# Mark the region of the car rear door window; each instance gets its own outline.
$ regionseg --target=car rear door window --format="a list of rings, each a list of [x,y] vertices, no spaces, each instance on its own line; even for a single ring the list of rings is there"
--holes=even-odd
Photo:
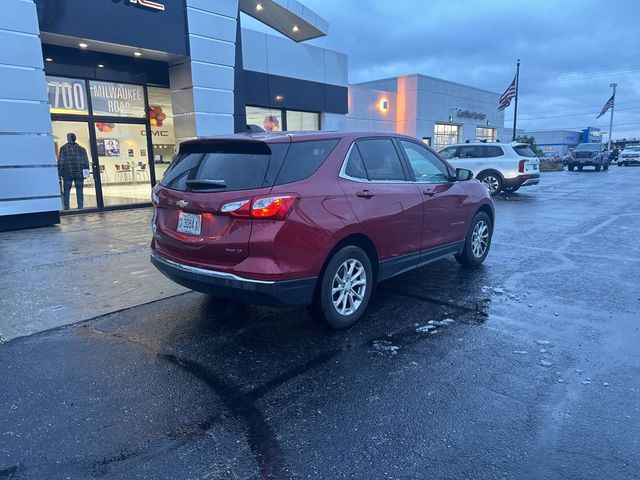
[[[364,164],[361,156],[357,147],[354,145],[350,150],[350,151],[345,170],[345,174],[351,178],[362,179],[367,180],[368,178]]]
[[[361,155],[369,180],[374,181],[405,181],[405,176],[400,159],[391,139],[367,139],[356,142],[356,145]]]
[[[400,140],[400,145],[406,154],[415,176],[417,182],[424,183],[443,183],[449,181],[449,172],[446,166],[438,157],[425,147],[409,141]]]
[[[504,153],[501,147],[493,145],[488,145],[486,146],[482,146],[478,147],[482,149],[482,154],[481,156],[485,158],[493,158],[498,157],[503,155]]]
[[[261,188],[265,186],[265,180],[272,160],[281,161],[287,144],[269,145],[263,142],[205,142],[184,145],[170,166],[162,180],[162,185],[168,188],[176,190],[204,190],[231,191]]]
[[[457,156],[462,159],[473,159],[482,157],[482,152],[479,146],[471,145],[466,146],[462,146],[458,147]]]
[[[328,139],[324,140],[293,142],[290,146],[275,184],[278,185],[299,181],[307,178],[314,174],[327,158],[339,142],[339,139]]]

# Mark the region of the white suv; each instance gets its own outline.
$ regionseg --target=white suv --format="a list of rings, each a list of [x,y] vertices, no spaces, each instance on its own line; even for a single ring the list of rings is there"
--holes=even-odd
[[[502,191],[510,193],[517,191],[520,187],[538,184],[540,180],[539,167],[539,159],[526,143],[488,143],[479,142],[450,145],[440,150],[439,154],[457,168],[463,168],[471,170],[476,178],[485,184],[490,194],[494,196]]]

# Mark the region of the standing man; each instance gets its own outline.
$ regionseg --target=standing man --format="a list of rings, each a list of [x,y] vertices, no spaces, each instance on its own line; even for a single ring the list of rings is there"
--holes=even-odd
[[[85,176],[88,176],[89,164],[86,149],[76,143],[76,135],[73,133],[67,133],[67,143],[60,148],[58,163],[58,172],[63,181],[63,201],[65,210],[70,209],[70,193],[73,183],[75,185],[78,209],[83,209],[83,183]]]

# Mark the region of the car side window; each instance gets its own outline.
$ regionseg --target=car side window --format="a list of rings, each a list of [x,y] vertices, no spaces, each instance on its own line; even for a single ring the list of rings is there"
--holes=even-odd
[[[350,151],[345,170],[345,174],[350,177],[360,179],[367,180],[368,178],[364,164],[361,156],[357,147],[354,144]]]
[[[483,151],[483,157],[490,158],[498,157],[504,155],[504,153],[501,147],[497,146],[484,146],[482,147]]]
[[[370,181],[404,181],[405,177],[400,159],[391,139],[380,138],[382,139],[372,139],[360,140],[356,142],[356,146],[360,154],[367,174]]]
[[[446,147],[439,152],[442,158],[449,159],[450,159],[456,156],[456,153],[457,147]]]
[[[434,154],[429,150],[415,143],[407,141],[400,140],[400,144],[407,156],[417,181],[421,183],[441,183],[449,181],[449,172],[445,164]]]
[[[458,157],[463,159],[467,159],[478,158],[482,157],[482,152],[480,151],[480,147],[470,145],[468,146],[462,146],[458,148]]]

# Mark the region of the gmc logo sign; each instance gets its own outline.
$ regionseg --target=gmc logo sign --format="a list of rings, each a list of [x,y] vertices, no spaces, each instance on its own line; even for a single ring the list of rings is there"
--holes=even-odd
[[[134,4],[139,6],[157,11],[165,11],[165,5],[157,1],[153,0],[125,0],[125,3]],[[114,0],[115,2],[120,1],[118,0]]]

